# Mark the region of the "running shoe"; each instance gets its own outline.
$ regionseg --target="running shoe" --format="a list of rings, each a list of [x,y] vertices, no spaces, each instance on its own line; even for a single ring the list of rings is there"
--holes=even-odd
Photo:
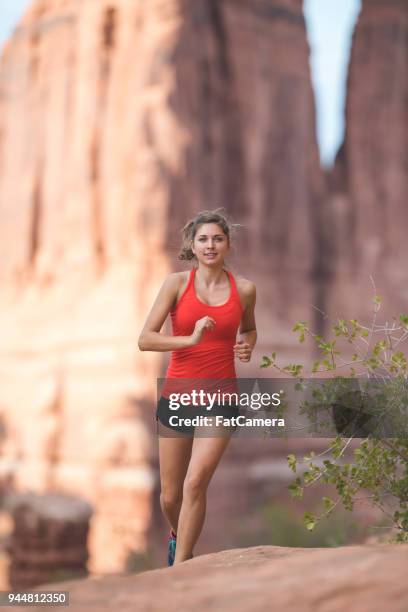
[[[173,566],[174,562],[176,551],[177,536],[176,535],[173,531],[171,528],[168,540],[168,566]]]

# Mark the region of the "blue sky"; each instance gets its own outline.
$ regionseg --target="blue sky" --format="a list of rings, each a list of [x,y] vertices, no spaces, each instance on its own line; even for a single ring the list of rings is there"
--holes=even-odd
[[[0,46],[10,34],[27,6],[30,4],[29,0],[0,0]]]
[[[343,139],[344,127],[344,106],[345,84],[352,30],[360,8],[361,0],[304,0],[304,10],[308,31],[308,37],[311,50],[311,62],[313,86],[315,91],[317,118],[317,133],[322,163],[326,166],[330,166]],[[9,36],[30,0],[0,0],[0,45]]]
[[[307,24],[309,42],[311,49],[311,55],[310,59],[317,114],[317,133],[322,163],[330,166],[343,139],[344,129],[344,109],[346,80],[352,32],[361,7],[361,0],[304,0],[304,11]]]

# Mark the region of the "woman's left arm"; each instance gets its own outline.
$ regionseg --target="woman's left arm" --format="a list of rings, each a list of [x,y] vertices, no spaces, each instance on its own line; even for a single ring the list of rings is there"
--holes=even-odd
[[[234,346],[234,355],[243,362],[247,362],[250,361],[252,352],[257,340],[257,335],[255,317],[256,289],[255,284],[249,281],[245,281],[241,286],[244,299],[244,312],[241,320],[239,332],[240,338]]]

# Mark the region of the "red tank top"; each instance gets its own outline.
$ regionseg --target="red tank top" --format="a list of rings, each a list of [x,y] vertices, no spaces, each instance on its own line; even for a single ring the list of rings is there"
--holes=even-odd
[[[173,351],[165,378],[182,378],[186,379],[203,378],[211,379],[226,378],[236,378],[233,348],[243,312],[240,298],[233,275],[227,271],[230,283],[230,292],[228,300],[222,305],[213,306],[206,304],[197,298],[194,281],[197,268],[192,268],[187,286],[176,306],[170,312],[174,336],[188,336],[193,333],[196,321],[207,315],[212,317],[216,323],[212,330],[204,330],[201,340],[196,346]]]

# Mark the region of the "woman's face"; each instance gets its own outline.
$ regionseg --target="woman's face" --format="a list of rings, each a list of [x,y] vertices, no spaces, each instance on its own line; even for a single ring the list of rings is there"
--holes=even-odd
[[[227,236],[219,225],[215,223],[208,223],[200,226],[197,231],[192,244],[192,250],[199,262],[212,266],[222,263],[229,250],[229,240]]]

